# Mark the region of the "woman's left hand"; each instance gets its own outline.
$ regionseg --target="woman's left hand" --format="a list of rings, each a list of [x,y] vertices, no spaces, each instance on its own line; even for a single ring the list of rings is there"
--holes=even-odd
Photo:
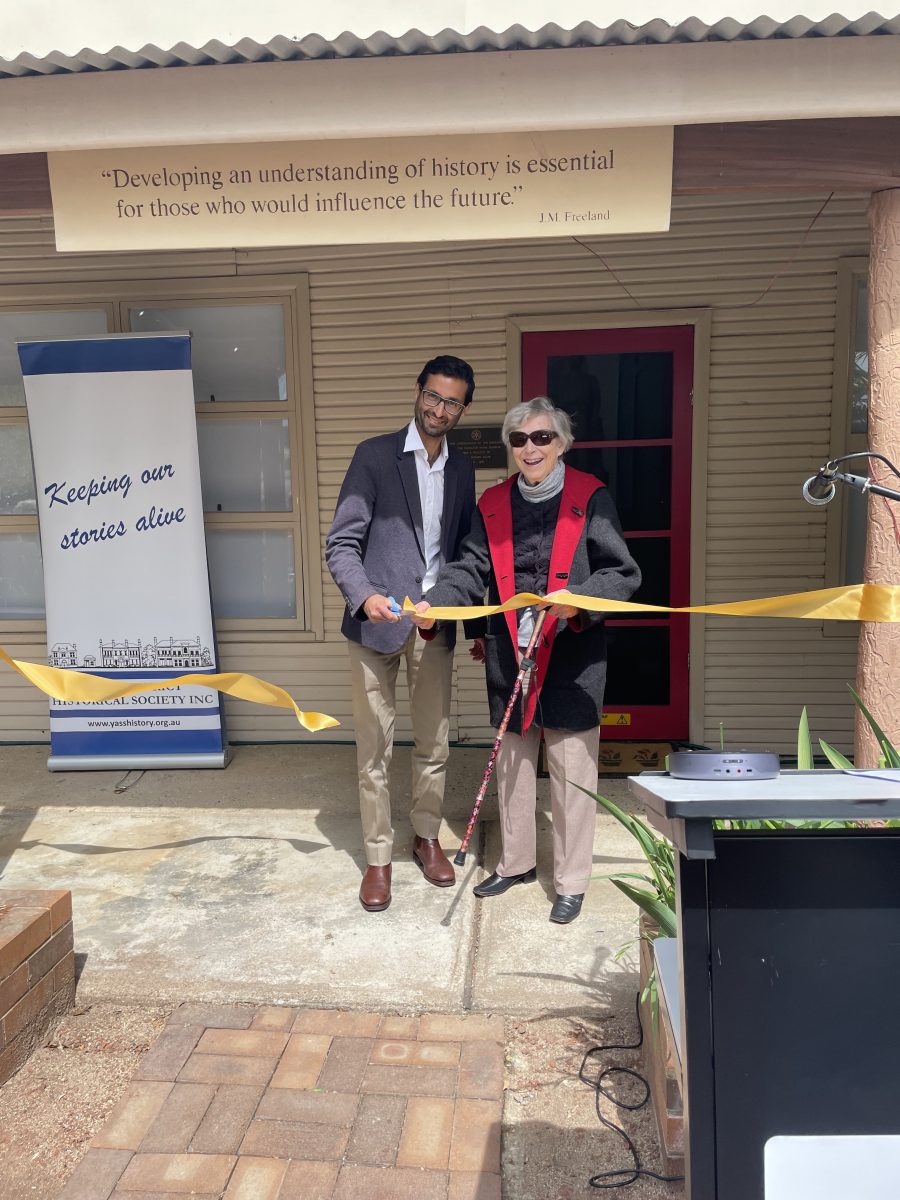
[[[428,618],[426,614],[428,610],[431,606],[425,601],[419,601],[416,605],[416,612],[409,614],[411,620],[413,624],[422,629],[427,631],[433,627],[435,623],[434,618]]]
[[[568,604],[552,603],[553,594],[550,594],[541,601],[539,607],[548,607],[548,616],[557,618],[563,620],[571,620],[577,616],[579,610],[573,606]]]

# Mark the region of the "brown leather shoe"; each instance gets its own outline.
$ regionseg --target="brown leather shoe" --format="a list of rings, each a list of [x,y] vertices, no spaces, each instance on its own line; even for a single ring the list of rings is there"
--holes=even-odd
[[[359,894],[360,901],[364,909],[368,911],[380,911],[386,909],[391,903],[391,864],[384,866],[368,866],[362,881]]]
[[[426,839],[415,836],[413,850],[413,858],[422,871],[426,879],[434,885],[442,887],[452,886],[456,880],[454,868],[443,852],[437,839]]]

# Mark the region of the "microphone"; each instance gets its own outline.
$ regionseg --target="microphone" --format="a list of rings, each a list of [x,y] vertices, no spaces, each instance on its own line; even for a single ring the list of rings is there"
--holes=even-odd
[[[825,506],[835,497],[836,490],[833,478],[836,473],[827,463],[815,476],[806,480],[802,487],[803,498],[810,504],[814,506]]]

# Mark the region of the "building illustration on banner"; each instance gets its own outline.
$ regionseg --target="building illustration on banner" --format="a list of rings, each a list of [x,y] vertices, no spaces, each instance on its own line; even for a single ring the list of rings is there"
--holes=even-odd
[[[199,636],[194,639],[180,639],[172,637],[145,642],[113,639],[107,642],[100,640],[99,662],[102,670],[131,670],[144,668],[171,669],[208,668],[213,665],[210,648],[202,645]],[[53,645],[48,656],[49,665],[55,667],[75,667],[92,668],[98,665],[97,655],[87,655],[79,661],[76,643],[57,642]]]

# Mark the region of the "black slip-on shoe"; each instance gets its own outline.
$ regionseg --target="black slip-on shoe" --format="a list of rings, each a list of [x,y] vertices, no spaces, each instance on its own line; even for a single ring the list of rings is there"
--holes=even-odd
[[[579,914],[581,910],[584,894],[572,895],[561,895],[557,894],[554,901],[549,918],[551,922],[565,924],[574,920]]]
[[[536,881],[536,866],[525,873],[504,877],[494,873],[473,888],[473,894],[481,898],[496,896],[504,893],[513,886],[520,883],[524,884]]]

